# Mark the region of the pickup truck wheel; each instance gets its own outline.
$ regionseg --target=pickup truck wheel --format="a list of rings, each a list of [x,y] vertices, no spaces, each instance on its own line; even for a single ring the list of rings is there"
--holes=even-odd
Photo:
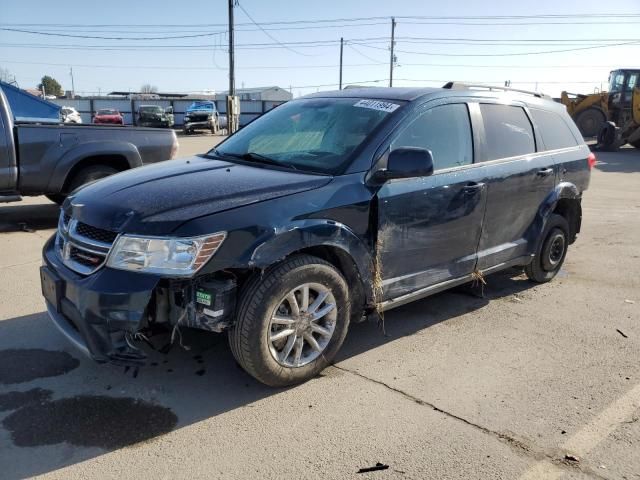
[[[59,205],[63,205],[62,204],[66,198],[66,195],[62,194],[48,194],[50,195],[45,195],[48,199],[55,203]]]
[[[67,191],[70,192],[81,186],[114,174],[119,172],[115,168],[104,165],[95,165],[93,166],[87,167],[79,171],[70,182]]]
[[[213,122],[211,126],[211,132],[214,136],[215,135],[218,133],[219,129],[218,123],[217,120]]]
[[[229,330],[229,343],[234,356],[241,366],[256,379],[270,386],[279,387],[297,384],[312,378],[329,364],[341,346],[347,333],[350,316],[350,307],[348,289],[345,279],[332,265],[319,258],[308,255],[295,255],[278,264],[271,267],[262,275],[256,275],[244,288],[241,296],[235,325]]]
[[[562,215],[552,214],[547,223],[541,237],[542,239],[534,258],[530,264],[525,267],[525,272],[528,278],[533,281],[539,283],[546,283],[553,279],[561,268],[566,256],[569,243],[569,226],[567,221]]]

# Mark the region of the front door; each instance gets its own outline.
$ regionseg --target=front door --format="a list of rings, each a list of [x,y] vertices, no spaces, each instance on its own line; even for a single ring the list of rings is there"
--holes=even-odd
[[[477,247],[480,235],[486,199],[485,185],[479,180],[483,166],[473,165],[473,143],[468,108],[465,103],[438,105],[423,111],[407,121],[407,127],[401,128],[391,143],[390,150],[403,147],[419,147],[429,149],[433,154],[434,172],[432,176],[388,181],[378,192],[378,228],[377,255],[382,283],[382,300],[387,300],[432,285],[469,274],[475,269]]]

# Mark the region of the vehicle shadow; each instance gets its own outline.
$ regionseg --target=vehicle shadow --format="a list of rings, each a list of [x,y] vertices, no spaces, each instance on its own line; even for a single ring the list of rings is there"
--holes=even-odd
[[[616,152],[596,152],[598,162],[595,167],[599,171],[610,173],[612,172],[623,173],[633,173],[640,172],[640,149],[632,148],[623,148]]]
[[[55,228],[59,217],[60,207],[56,204],[52,203],[22,204],[19,203],[15,204],[8,204],[0,206],[0,233],[19,231],[39,230]]]
[[[189,346],[189,351],[176,345],[167,354],[151,351],[148,365],[139,370],[97,365],[77,354],[55,330],[44,313],[0,321],[0,446],[0,462],[3,466],[3,478],[15,479],[33,476],[74,464],[143,441],[148,441],[170,431],[238,409],[249,407],[256,401],[279,394],[285,390],[266,387],[253,379],[236,364],[226,344],[226,336],[192,331],[183,331],[182,343]],[[492,300],[516,294],[533,287],[516,269],[489,276],[483,297],[475,290],[462,288],[443,293],[388,312],[384,316],[385,334],[374,321],[354,324],[335,363],[342,362],[393,341],[421,332],[434,325],[483,308]],[[34,456],[29,447],[44,447]],[[330,377],[311,381],[330,381]]]

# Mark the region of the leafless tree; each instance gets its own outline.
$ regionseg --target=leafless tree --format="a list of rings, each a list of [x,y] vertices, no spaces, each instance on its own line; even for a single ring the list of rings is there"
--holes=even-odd
[[[140,93],[148,94],[153,93],[157,93],[158,90],[156,86],[149,84],[143,84],[140,89]]]

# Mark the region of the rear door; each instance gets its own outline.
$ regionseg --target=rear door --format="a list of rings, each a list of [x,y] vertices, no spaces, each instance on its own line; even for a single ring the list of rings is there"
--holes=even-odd
[[[487,185],[487,203],[483,228],[478,250],[478,269],[482,270],[508,262],[530,254],[535,238],[535,219],[545,198],[553,191],[556,181],[556,168],[553,154],[548,152],[538,152],[533,124],[524,106],[519,104],[480,103],[471,108],[479,114],[473,119],[477,120],[484,132],[481,148],[480,159],[485,164],[487,177],[484,181]]]
[[[447,103],[423,109],[405,121],[391,142],[390,150],[402,147],[419,147],[431,150],[434,162],[434,172],[431,176],[388,181],[378,192],[378,243],[377,247],[384,301],[410,292],[471,273],[475,269],[477,247],[481,229],[486,196],[484,185],[478,179],[484,166],[473,165],[474,143],[467,103]]]

